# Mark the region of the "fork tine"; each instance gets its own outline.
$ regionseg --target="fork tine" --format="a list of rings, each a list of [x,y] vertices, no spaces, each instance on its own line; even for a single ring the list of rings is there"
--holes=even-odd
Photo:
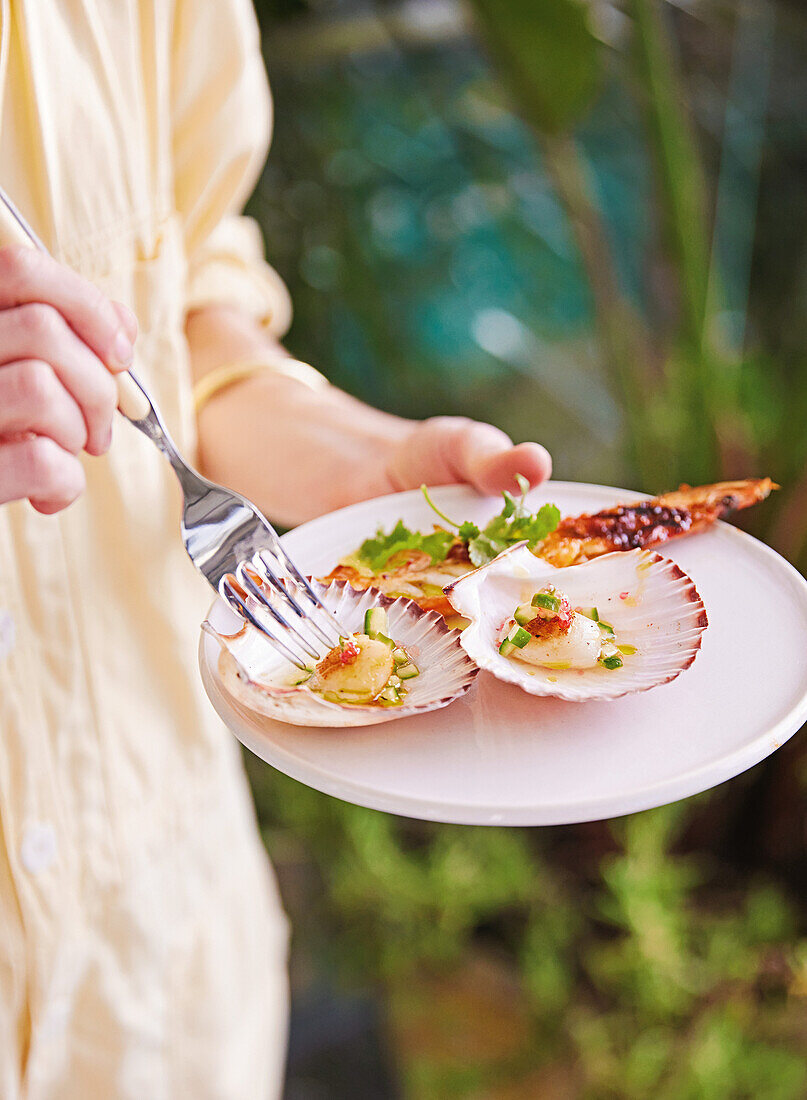
[[[347,633],[332,611],[327,608],[316,594],[305,576],[301,574],[297,566],[289,556],[282,545],[278,542],[279,553],[275,551],[276,555],[295,580],[303,587],[312,603],[325,613],[328,618],[336,622],[341,635]]]
[[[247,605],[246,600],[238,590],[240,586],[233,574],[229,574],[222,578],[221,587],[221,593],[235,612],[260,631],[280,653],[301,671],[308,671],[308,666],[304,663],[304,659],[295,655],[289,647],[272,633],[251,611]]]
[[[345,630],[330,612],[325,609],[330,635],[317,622],[311,615],[306,613],[295,597],[289,590],[289,586],[279,577],[266,557],[267,551],[261,550],[255,556],[253,560],[262,570],[268,580],[283,596],[301,619],[308,622],[311,627],[327,646],[331,648],[338,643],[339,633],[347,636],[349,632]],[[318,601],[316,607],[323,607]],[[334,631],[334,623],[338,629]]]
[[[281,613],[269,600],[260,585],[261,576],[247,563],[241,562],[236,570],[236,577],[240,584],[269,612],[276,622],[287,630],[297,639],[297,643],[315,660],[321,659],[322,654],[312,646],[302,633],[284,617]],[[252,577],[251,572],[257,580]]]
[[[332,611],[324,605],[311,586],[308,580],[300,571],[285,549],[277,534],[272,527],[271,549],[270,551],[278,562],[304,590],[310,602],[324,612],[329,621],[336,621],[341,636],[348,633]]]

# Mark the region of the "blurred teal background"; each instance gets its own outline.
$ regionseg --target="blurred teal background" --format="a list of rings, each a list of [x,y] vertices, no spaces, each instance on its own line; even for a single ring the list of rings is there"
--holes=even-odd
[[[539,439],[554,453],[556,476],[652,490],[725,477],[770,473],[784,490],[742,521],[803,568],[807,567],[807,310],[807,17],[800,2],[498,0],[378,2],[276,0],[258,4],[276,108],[275,143],[250,209],[264,227],[268,254],[293,292],[295,320],[287,345],[340,385],[376,405],[412,417],[456,412],[495,422],[517,439]],[[805,885],[807,760],[802,736],[743,777],[695,800],[610,823],[538,831],[452,828],[392,818],[329,800],[249,760],[262,827],[296,930],[293,964],[296,1009],[288,1099],[403,1097],[413,1100],[656,1096],[668,1100],[807,1097],[807,955]]]

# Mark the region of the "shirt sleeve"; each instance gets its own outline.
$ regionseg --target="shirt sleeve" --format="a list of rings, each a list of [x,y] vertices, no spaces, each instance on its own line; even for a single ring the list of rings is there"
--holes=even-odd
[[[272,125],[272,103],[260,49],[260,35],[250,0],[182,0],[177,6],[175,22],[172,104],[172,131],[175,203],[183,222],[188,267],[186,305],[189,310],[213,304],[233,304],[254,314],[275,336],[283,336],[291,321],[291,301],[281,277],[265,262],[261,232],[255,222],[239,213],[257,181],[269,144]]]

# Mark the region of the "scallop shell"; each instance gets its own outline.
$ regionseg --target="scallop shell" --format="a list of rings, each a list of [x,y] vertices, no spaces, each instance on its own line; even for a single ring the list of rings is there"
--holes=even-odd
[[[328,701],[305,685],[289,686],[289,680],[298,671],[277,652],[253,626],[245,625],[233,635],[221,634],[206,620],[201,627],[221,644],[218,672],[223,686],[242,705],[273,719],[293,725],[332,727],[349,727],[375,724],[442,708],[469,691],[478,670],[460,646],[458,632],[448,628],[442,616],[433,611],[425,612],[411,600],[404,598],[390,599],[372,588],[359,592],[344,581],[336,581],[326,586],[312,579],[311,584],[326,607],[333,611],[347,630],[353,633],[362,631],[365,611],[374,605],[387,609],[390,635],[412,655],[420,670],[419,676],[407,682],[408,690],[404,705],[393,707],[342,705]]]
[[[472,621],[461,635],[461,644],[478,666],[536,696],[554,696],[570,701],[615,699],[629,693],[640,692],[671,681],[693,663],[708,621],[704,606],[691,578],[669,559],[645,550],[610,553],[579,565],[558,569],[532,554],[524,542],[506,550],[489,564],[462,578],[444,590],[458,612]],[[617,643],[635,645],[637,653],[625,658],[622,669],[543,669],[498,654],[502,627],[519,603],[528,602],[534,592],[550,581],[568,597],[573,607],[596,606],[602,619],[614,625]]]

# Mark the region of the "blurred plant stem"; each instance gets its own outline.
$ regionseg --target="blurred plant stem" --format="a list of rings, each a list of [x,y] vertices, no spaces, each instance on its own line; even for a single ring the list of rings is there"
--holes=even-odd
[[[658,0],[630,0],[629,11],[633,15],[635,71],[645,112],[648,143],[654,165],[663,250],[668,261],[669,287],[677,299],[677,333],[672,336],[682,350],[676,358],[677,369],[687,371],[676,391],[686,399],[686,450],[691,480],[707,480],[717,472],[717,423],[720,404],[716,392],[717,357],[711,341],[711,327],[706,315],[709,280],[709,229],[706,211],[706,193],[701,164],[684,103],[670,39]]]
[[[629,9],[634,17],[634,38],[637,69],[645,104],[649,135],[656,168],[660,201],[659,208],[666,249],[675,267],[680,295],[679,302],[681,334],[693,350],[702,351],[706,346],[706,302],[709,272],[709,228],[707,223],[705,188],[701,166],[690,125],[684,109],[679,80],[660,4],[655,0],[630,0]],[[709,387],[709,377],[703,377],[701,383],[705,392]]]
[[[688,437],[679,441],[686,451],[692,477],[703,481],[718,476],[735,477],[755,472],[757,453],[743,410],[739,390],[742,347],[731,347],[721,332],[721,313],[726,308],[718,252],[709,248],[713,234],[707,211],[707,189],[700,157],[685,101],[671,36],[667,28],[662,5],[653,0],[630,0],[629,10],[634,20],[634,66],[645,111],[648,144],[654,163],[663,246],[670,268],[670,282],[678,294],[678,332],[671,335],[683,351],[678,361],[689,373],[677,390],[687,395]]]
[[[579,0],[547,0],[537,7],[524,0],[472,0],[483,35],[521,109],[538,137],[554,187],[571,223],[591,295],[601,356],[620,390],[627,416],[629,457],[643,486],[659,489],[678,476],[696,482],[753,472],[754,448],[738,396],[740,361],[723,346],[719,336],[720,276],[711,253],[704,172],[686,110],[671,39],[661,6],[653,0],[630,0],[629,11],[633,20],[633,72],[636,92],[643,105],[650,156],[655,166],[655,186],[660,234],[659,249],[664,258],[665,293],[676,307],[659,311],[673,318],[663,325],[642,317],[620,285],[600,206],[572,131],[587,113],[599,83],[602,45],[592,36]]]
[[[649,364],[652,357],[651,347],[642,319],[621,291],[615,276],[615,266],[601,214],[593,198],[584,161],[573,137],[566,133],[544,133],[541,138],[547,171],[570,220],[592,295],[598,337],[604,359],[622,395],[630,433],[630,458],[644,486],[656,486],[662,476],[658,449],[654,447],[646,405],[646,379],[642,379],[642,364]]]
[[[502,77],[510,86],[526,118],[538,136],[545,158],[547,171],[569,219],[592,296],[597,334],[603,359],[622,396],[629,426],[629,458],[644,486],[657,485],[660,472],[645,406],[643,367],[651,362],[651,348],[642,320],[620,288],[611,249],[582,155],[571,130],[587,111],[598,88],[601,74],[600,46],[591,36],[582,6],[572,0],[549,0],[537,6],[527,0],[473,0],[473,7],[491,52],[500,60]],[[535,44],[543,47],[539,59]]]

